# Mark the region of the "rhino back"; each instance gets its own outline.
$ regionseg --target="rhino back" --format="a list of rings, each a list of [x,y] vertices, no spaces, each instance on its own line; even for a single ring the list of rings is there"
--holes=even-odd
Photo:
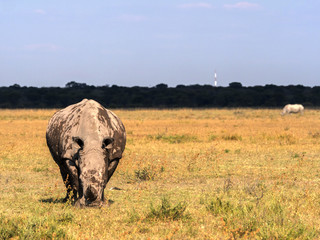
[[[47,144],[55,160],[59,162],[59,158],[66,149],[71,146],[73,136],[91,137],[93,136],[101,141],[105,137],[110,137],[114,138],[114,146],[110,155],[111,158],[121,158],[123,152],[125,147],[126,139],[125,129],[120,119],[112,112],[93,100],[84,99],[80,102],[69,106],[55,113],[49,122],[47,130]]]

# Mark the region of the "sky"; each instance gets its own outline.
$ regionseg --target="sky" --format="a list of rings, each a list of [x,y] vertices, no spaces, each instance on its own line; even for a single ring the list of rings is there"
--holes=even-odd
[[[49,0],[45,1],[35,0],[0,0],[0,86],[9,86],[15,84],[38,87],[63,87],[70,81],[98,86],[112,85],[125,86],[141,86],[152,87],[162,83],[172,87],[179,85],[208,84],[213,86],[215,70],[217,74],[218,86],[227,86],[232,82],[240,82],[245,86],[251,86],[271,84],[280,85],[289,85],[320,86],[320,0],[294,1],[290,0],[240,1],[229,0],[225,1],[169,0],[156,1],[146,0],[94,0],[90,1],[76,0]]]

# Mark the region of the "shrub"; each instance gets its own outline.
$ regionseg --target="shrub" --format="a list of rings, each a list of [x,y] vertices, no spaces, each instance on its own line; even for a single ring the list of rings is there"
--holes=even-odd
[[[222,201],[222,199],[218,197],[216,197],[208,203],[207,204],[206,209],[214,215],[222,214],[231,213],[233,212],[233,208],[232,204],[228,201]]]
[[[235,134],[233,135],[228,135],[221,137],[225,140],[238,141],[240,141],[242,140],[242,137],[239,135]]]
[[[162,200],[161,205],[155,208],[151,202],[150,211],[146,218],[149,219],[169,220],[177,220],[185,218],[189,218],[189,217],[188,213],[186,216],[185,211],[188,205],[184,202],[180,202],[175,206],[172,207],[171,204],[167,198],[162,198]]]
[[[280,145],[291,145],[296,143],[296,141],[293,135],[289,134],[280,134],[282,135],[278,135],[280,136],[278,137]]]
[[[257,232],[258,226],[254,211],[253,205],[249,204],[236,205],[231,203],[230,201],[224,200],[221,198],[217,197],[207,203],[205,208],[215,216],[221,216],[225,232],[229,233],[232,237],[232,239],[236,239],[244,236],[253,235]]]
[[[210,135],[209,137],[209,141],[213,141],[217,139],[218,137],[215,135]]]
[[[139,169],[134,171],[134,172],[136,179],[144,181],[150,180],[154,180],[156,174],[155,173],[150,167],[144,167],[143,169]]]

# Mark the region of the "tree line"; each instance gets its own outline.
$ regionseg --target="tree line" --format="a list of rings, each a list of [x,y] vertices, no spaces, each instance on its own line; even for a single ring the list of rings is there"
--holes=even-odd
[[[282,107],[286,104],[291,103],[299,103],[311,107],[320,107],[320,86],[308,87],[301,85],[292,85],[284,86],[270,85],[245,87],[239,82],[231,82],[228,87],[216,87],[209,85],[179,85],[172,87],[162,83],[152,87],[126,87],[114,85],[110,86],[93,86],[82,83],[72,82],[66,83],[65,87],[22,87],[17,84],[7,87],[0,87],[0,108],[61,108],[80,101],[84,98],[93,99],[99,102],[107,108],[181,108],[185,107],[189,108],[234,107]]]

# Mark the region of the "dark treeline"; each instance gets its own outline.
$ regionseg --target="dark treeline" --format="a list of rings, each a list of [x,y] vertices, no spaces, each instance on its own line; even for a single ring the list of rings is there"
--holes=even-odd
[[[123,87],[114,85],[112,86],[90,86],[84,83],[68,82],[64,88],[56,87],[22,87],[16,84],[9,87],[0,87],[0,108],[61,108],[80,101],[84,98],[93,99],[99,102],[109,108],[173,108],[188,107],[192,108],[219,107],[281,107],[289,103],[300,103],[306,106],[315,107],[320,107],[320,87],[307,87],[300,85],[279,86],[273,85],[246,87],[237,82],[230,83],[228,87],[215,87],[208,85],[179,85],[175,87],[169,87],[165,84],[159,84],[154,87]]]

